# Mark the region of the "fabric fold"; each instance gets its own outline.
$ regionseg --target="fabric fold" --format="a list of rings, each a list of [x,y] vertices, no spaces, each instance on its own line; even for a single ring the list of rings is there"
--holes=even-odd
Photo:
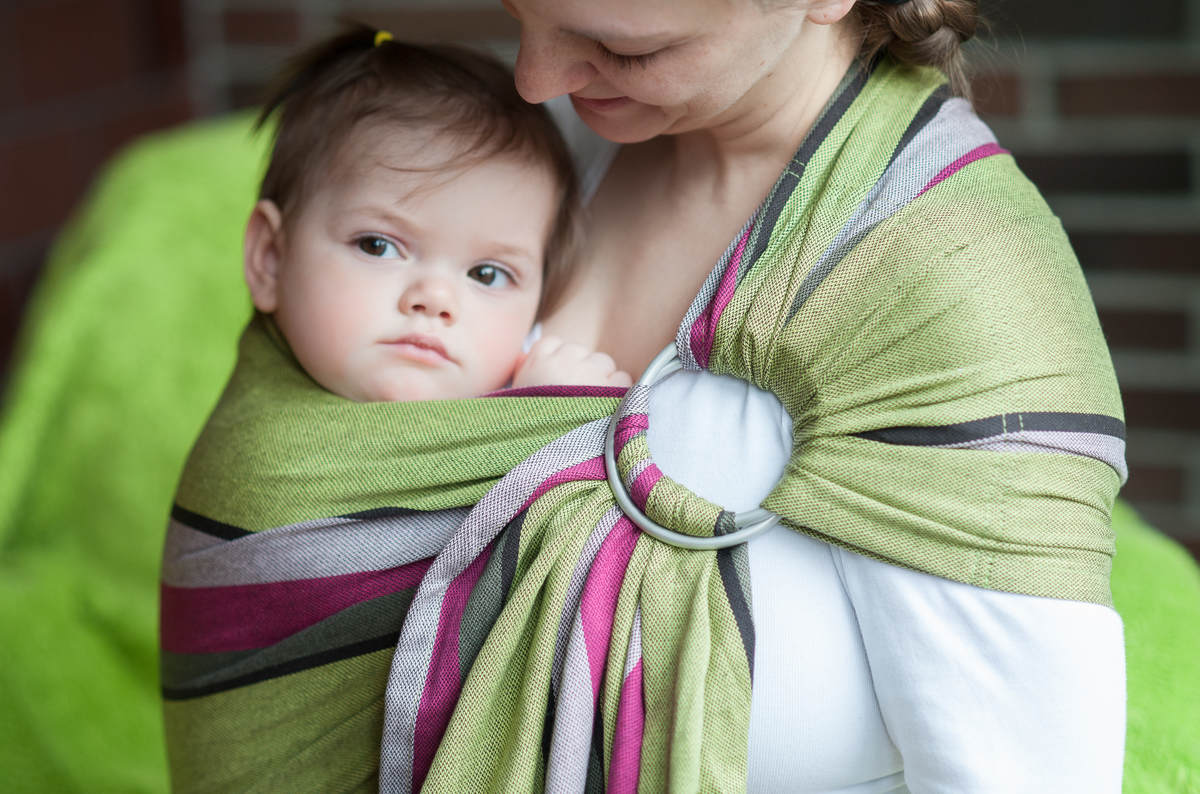
[[[356,785],[388,791],[743,791],[755,643],[746,548],[690,552],[645,536],[615,505],[602,460],[609,422],[616,421],[617,469],[632,498],[653,520],[676,531],[705,537],[728,532],[729,513],[663,474],[649,453],[647,392],[635,386],[618,417],[613,393],[528,389],[464,401],[358,405],[324,393],[301,371],[265,318],[256,318],[243,336],[237,370],[186,466],[168,533],[163,569],[163,686],[173,782],[181,790],[280,785],[291,780],[322,790]],[[876,558],[981,587],[1109,604],[1110,510],[1124,473],[1122,412],[1108,355],[1081,275],[1058,221],[964,101],[950,96],[934,71],[905,69],[885,60],[870,70],[854,68],[765,200],[730,244],[679,325],[676,348],[685,367],[738,377],[776,394],[794,419],[794,452],[784,477],[764,503],[794,529]]]

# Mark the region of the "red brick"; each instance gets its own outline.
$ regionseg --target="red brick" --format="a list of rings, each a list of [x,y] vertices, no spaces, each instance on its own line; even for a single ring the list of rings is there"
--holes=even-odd
[[[227,96],[230,107],[235,110],[239,110],[261,105],[266,98],[267,82],[238,82],[231,83],[227,88]]]
[[[139,29],[130,3],[117,0],[75,0],[23,6],[11,12],[14,53],[23,98],[28,102],[63,98],[118,83],[137,72],[140,48]]]
[[[1186,350],[1189,342],[1189,316],[1183,312],[1127,311],[1112,309],[1101,309],[1099,315],[1102,327],[1110,347],[1115,349],[1132,348],[1163,350]]]
[[[975,76],[972,81],[973,102],[977,111],[986,116],[1011,116],[1020,114],[1023,108],[1021,79],[1014,73],[991,72]]]
[[[1129,232],[1077,232],[1070,233],[1071,242],[1085,270],[1113,270],[1152,271],[1191,274],[1200,273],[1200,232],[1133,233]]]
[[[1135,390],[1122,390],[1127,425],[1131,428],[1148,428],[1193,431],[1200,431],[1200,391],[1178,390]]]
[[[0,240],[11,240],[50,230],[63,221],[88,183],[100,159],[97,147],[84,130],[72,129],[0,142],[0,183],[5,187],[0,193]]]
[[[1146,501],[1162,503],[1182,503],[1185,497],[1186,472],[1181,468],[1173,466],[1150,465],[1130,466],[1130,477],[1121,492],[1121,497],[1132,502]]]
[[[13,26],[12,21],[13,11],[0,9],[0,113],[18,107],[22,101],[19,78],[15,53],[15,44],[12,31]]]
[[[149,40],[147,49],[149,56],[147,64],[152,69],[170,69],[184,67],[187,62],[187,52],[184,17],[183,0],[149,0],[149,6],[146,14],[143,18]]]
[[[7,381],[17,336],[28,300],[41,273],[46,251],[46,240],[41,240],[17,253],[0,257],[0,394]]]
[[[517,40],[519,36],[519,24],[497,3],[490,7],[450,10],[427,10],[423,9],[384,11],[370,10],[356,12],[352,4],[346,13],[351,18],[358,19],[371,26],[389,30],[405,40],[421,42],[442,41],[472,41]]]
[[[1092,2],[1085,4],[1069,2],[1048,2],[1044,0],[995,0],[981,4],[995,35],[1032,38],[1101,39],[1134,39],[1149,38],[1180,40],[1188,34],[1188,0],[1139,0],[1135,6],[1125,2]]]
[[[1059,109],[1064,116],[1158,116],[1163,117],[1200,116],[1200,73],[1165,72],[1161,73],[1090,75],[1059,79],[1057,86]]]
[[[223,28],[225,40],[233,44],[253,44],[286,45],[294,44],[300,39],[301,19],[299,13],[293,10],[270,11],[230,10],[223,14]]]
[[[1192,188],[1190,154],[1184,150],[1145,153],[1135,152],[1029,154],[1017,152],[1017,160],[1022,169],[1041,190],[1047,193],[1067,192],[1145,194],[1179,194],[1188,192]]]
[[[124,107],[102,122],[95,139],[101,148],[101,157],[107,157],[130,140],[152,131],[180,124],[192,118],[193,114],[184,75],[180,73],[167,80],[142,81],[139,85],[130,86],[131,99]]]

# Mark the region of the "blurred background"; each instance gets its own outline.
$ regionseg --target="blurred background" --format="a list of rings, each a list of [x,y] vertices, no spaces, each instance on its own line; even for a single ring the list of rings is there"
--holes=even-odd
[[[1095,297],[1122,385],[1128,424],[1131,479],[1123,494],[1146,518],[1200,556],[1200,0],[1096,0],[1083,4],[1036,0],[982,0],[992,33],[972,46],[978,108],[1056,209],[1070,234]],[[327,33],[341,14],[416,40],[457,40],[486,46],[507,57],[515,53],[516,26],[495,0],[292,0],[5,0],[0,9],[0,391],[11,373],[21,318],[50,246],[106,160],[125,144],[146,133],[254,105],[268,76],[294,47]]]

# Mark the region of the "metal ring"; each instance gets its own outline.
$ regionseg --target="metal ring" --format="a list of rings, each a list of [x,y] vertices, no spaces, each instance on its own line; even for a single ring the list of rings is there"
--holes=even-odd
[[[635,505],[627,492],[617,469],[615,451],[616,426],[623,415],[631,389],[622,400],[611,420],[606,437],[604,458],[607,477],[616,502],[629,519],[652,537],[678,547],[699,550],[715,550],[741,544],[776,525],[780,519],[778,515],[762,508],[732,514],[738,530],[727,535],[700,537],[683,534],[659,525],[648,517]],[[683,368],[672,343],[656,356],[639,379],[636,386],[650,386]]]

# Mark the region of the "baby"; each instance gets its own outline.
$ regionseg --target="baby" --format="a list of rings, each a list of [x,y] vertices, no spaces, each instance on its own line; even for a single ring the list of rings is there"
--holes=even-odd
[[[451,46],[418,46],[396,42],[386,32],[357,27],[307,51],[283,74],[258,123],[278,115],[275,146],[244,236],[244,273],[256,309],[271,316],[301,366],[322,388],[361,402],[451,399],[481,395],[507,386],[568,385],[629,386],[630,378],[609,357],[547,336],[522,353],[533,324],[560,300],[571,274],[571,239],[578,203],[574,172],[564,143],[545,110],[520,99],[508,69],[486,56]]]

